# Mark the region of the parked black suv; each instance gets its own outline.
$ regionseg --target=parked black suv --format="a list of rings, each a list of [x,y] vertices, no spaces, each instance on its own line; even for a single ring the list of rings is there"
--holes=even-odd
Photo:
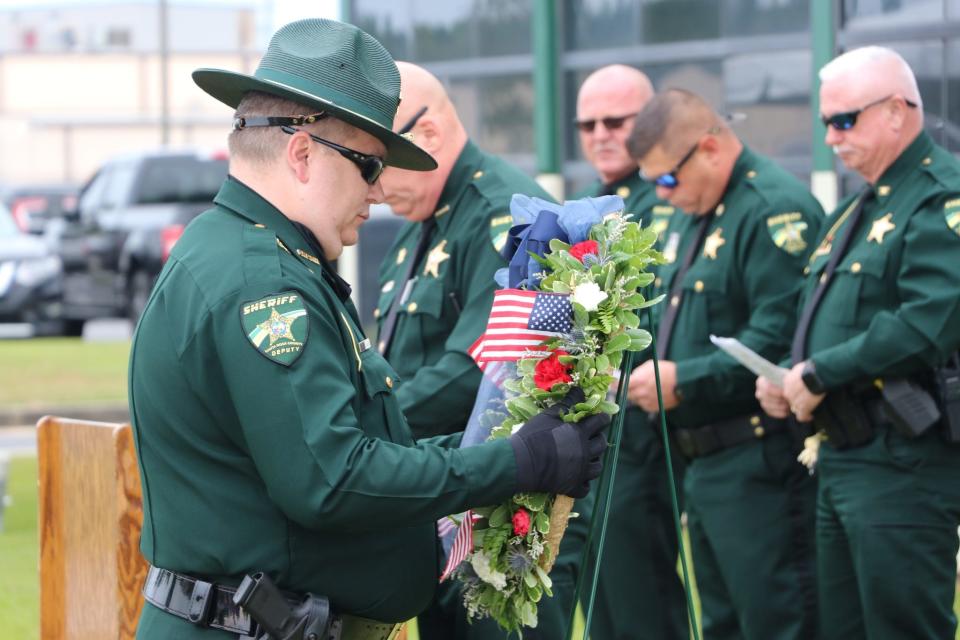
[[[64,312],[68,333],[79,334],[85,320],[97,317],[126,316],[136,321],[142,311],[155,280],[172,247],[188,222],[209,207],[227,173],[227,160],[224,154],[209,156],[190,151],[163,151],[115,159],[105,164],[80,191],[77,213],[70,216],[60,236],[59,245],[64,268]]]

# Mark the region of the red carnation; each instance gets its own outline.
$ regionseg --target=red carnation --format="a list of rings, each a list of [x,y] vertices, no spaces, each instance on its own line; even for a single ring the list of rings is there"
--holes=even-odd
[[[568,355],[564,350],[556,350],[548,357],[538,362],[535,367],[534,374],[534,381],[537,387],[546,391],[550,391],[555,384],[562,383],[570,383],[572,379],[569,372],[573,367],[561,363],[558,357]]]
[[[524,509],[520,508],[512,515],[513,531],[514,535],[520,536],[524,536],[529,532],[530,526],[530,517],[528,512]]]
[[[591,240],[586,240],[573,245],[569,250],[570,255],[572,256],[582,263],[585,255],[591,254],[596,255],[599,249],[597,241]]]

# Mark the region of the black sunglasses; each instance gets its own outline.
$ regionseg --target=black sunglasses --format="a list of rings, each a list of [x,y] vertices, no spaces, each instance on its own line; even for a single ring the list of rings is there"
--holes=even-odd
[[[889,95],[871,102],[859,109],[835,114],[830,116],[821,116],[821,120],[825,126],[829,126],[839,131],[846,131],[852,129],[855,125],[860,114],[871,107],[881,104],[897,96],[895,95]],[[918,105],[910,100],[904,99],[905,104],[911,108],[916,108]]]
[[[305,131],[289,126],[280,126],[282,132],[292,135],[298,132],[306,133],[313,141],[326,146],[336,151],[342,156],[352,162],[359,168],[361,176],[366,183],[373,185],[378,180],[384,170],[385,164],[384,159],[374,155],[370,155],[348,148]]]
[[[589,133],[593,132],[597,122],[602,122],[604,127],[608,130],[615,130],[621,128],[624,124],[626,120],[635,117],[638,113],[633,113],[621,116],[613,116],[595,119],[579,120],[574,120],[574,123],[579,130],[584,133]]]

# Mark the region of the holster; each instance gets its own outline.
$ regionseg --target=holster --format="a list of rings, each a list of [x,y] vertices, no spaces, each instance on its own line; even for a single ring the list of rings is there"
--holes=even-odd
[[[885,416],[890,424],[906,438],[916,438],[922,435],[940,420],[941,413],[932,394],[920,385],[912,380],[904,378],[885,378],[883,383],[881,392]]]
[[[258,573],[251,576],[245,576],[234,595],[233,602],[247,611],[260,627],[260,633],[256,636],[257,640],[327,640],[332,615],[328,598],[307,594],[299,604],[292,606],[265,573]]]
[[[960,359],[955,352],[948,364],[936,370],[936,383],[942,417],[943,437],[950,444],[960,444]]]
[[[828,392],[824,399],[814,412],[813,417],[814,427],[825,434],[828,442],[836,449],[844,449],[866,445],[875,437],[875,430],[864,402],[868,397],[854,392],[847,387]],[[873,399],[878,399],[875,395]]]

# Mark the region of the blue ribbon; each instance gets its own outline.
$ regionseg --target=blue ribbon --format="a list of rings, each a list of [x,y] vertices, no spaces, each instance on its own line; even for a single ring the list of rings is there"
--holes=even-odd
[[[503,257],[509,261],[509,288],[516,288],[526,284],[528,289],[538,288],[540,279],[535,275],[543,269],[529,254],[543,257],[550,252],[549,241],[555,238],[568,243],[568,235],[558,223],[558,214],[542,209],[532,223],[512,226],[509,231],[507,240],[501,252]]]

